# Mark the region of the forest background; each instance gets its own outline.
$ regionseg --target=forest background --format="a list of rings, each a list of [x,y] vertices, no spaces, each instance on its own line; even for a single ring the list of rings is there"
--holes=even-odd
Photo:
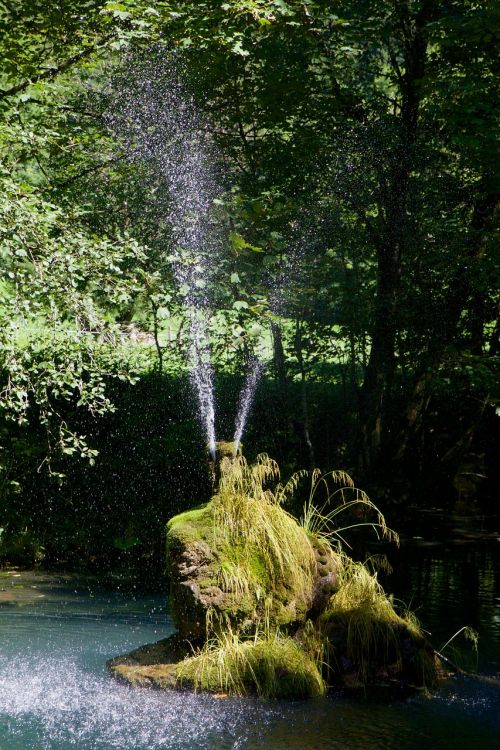
[[[211,334],[216,376],[218,434],[229,440],[247,360],[256,353],[267,362],[244,440],[247,456],[264,451],[279,460],[286,474],[298,467],[346,468],[392,519],[413,506],[494,512],[499,489],[498,326],[498,79],[499,7],[493,0],[267,0],[142,2],[1,0],[0,15],[0,558],[14,563],[77,566],[103,571],[124,567],[161,572],[165,521],[176,512],[204,501],[210,492],[202,431],[185,364],[188,344],[181,297],[169,263],[168,199],[160,216],[153,187],[118,137],[109,132],[106,114],[112,82],[125,77],[131,60],[148,60],[152,53],[181,61],[186,88],[197,103],[222,186],[216,208],[224,249],[215,269]]]

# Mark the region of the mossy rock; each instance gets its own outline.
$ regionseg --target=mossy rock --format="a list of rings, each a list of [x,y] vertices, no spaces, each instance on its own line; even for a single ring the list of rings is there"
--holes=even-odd
[[[280,484],[273,492],[267,487],[279,477],[278,466],[265,455],[250,467],[243,457],[235,456],[232,461],[224,457],[217,492],[209,503],[171,518],[167,526],[167,554],[171,588],[171,613],[179,632],[176,637],[136,651],[108,664],[114,675],[133,683],[176,688],[182,686],[209,691],[243,695],[252,693],[266,697],[308,697],[322,694],[325,688],[317,663],[325,664],[327,682],[357,688],[380,682],[432,686],[437,678],[433,651],[427,644],[414,617],[406,613],[398,614],[374,573],[330,544],[328,540],[305,530],[283,507],[286,491]]]
[[[226,457],[231,458],[242,455],[243,447],[242,443],[238,443],[238,445],[235,450],[235,445],[234,441],[216,441],[216,456],[219,461]]]
[[[326,663],[329,682],[350,687],[366,687],[370,685],[379,685],[391,682],[404,686],[433,688],[438,680],[438,665],[433,649],[417,629],[395,613],[392,618],[382,617],[375,611],[358,606],[349,611],[337,613],[326,610],[319,618],[319,625],[327,646],[325,652],[327,656]]]
[[[138,686],[152,686],[162,688],[174,688],[178,686],[176,675],[177,664],[193,651],[191,644],[176,633],[169,637],[158,642],[142,646],[125,655],[115,657],[107,662],[107,666],[112,675],[121,681]]]
[[[210,504],[181,514],[171,519],[167,526],[167,561],[170,578],[170,601],[172,618],[182,636],[201,642],[206,636],[207,612],[228,612],[234,609],[234,615],[241,619],[251,607],[223,592],[219,585],[218,571],[222,565],[214,551],[212,509]]]
[[[182,637],[201,641],[207,637],[207,623],[217,632],[219,627],[228,625],[243,633],[252,633],[265,620],[271,627],[285,629],[292,633],[305,623],[311,610],[320,611],[336,587],[336,559],[332,553],[327,554],[321,549],[314,550],[317,559],[315,573],[305,587],[296,586],[297,570],[291,570],[277,576],[262,551],[252,547],[251,543],[220,546],[214,538],[214,507],[212,502],[173,517],[167,525],[167,556],[170,579],[170,601],[172,618]]]

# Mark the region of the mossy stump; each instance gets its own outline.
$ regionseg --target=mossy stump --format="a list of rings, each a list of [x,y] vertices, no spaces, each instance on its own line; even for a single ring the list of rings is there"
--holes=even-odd
[[[218,487],[221,477],[221,465],[224,459],[232,462],[238,457],[242,456],[243,450],[243,446],[240,441],[237,446],[234,441],[217,441],[215,444],[215,456],[211,451],[210,446],[207,446],[207,450],[210,472],[214,489]]]

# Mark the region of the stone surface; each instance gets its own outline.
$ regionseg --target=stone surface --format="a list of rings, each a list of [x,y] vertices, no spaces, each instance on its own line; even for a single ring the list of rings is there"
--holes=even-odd
[[[169,637],[153,644],[147,644],[136,649],[128,654],[116,657],[107,662],[107,666],[113,676],[130,684],[163,688],[178,688],[176,677],[176,667],[179,661],[192,653],[192,645],[177,633]]]
[[[313,588],[311,605],[307,615],[309,619],[314,619],[321,613],[328,603],[330,598],[338,590],[338,573],[339,561],[336,555],[316,541],[313,541],[313,545],[316,562],[316,572],[313,582]]]

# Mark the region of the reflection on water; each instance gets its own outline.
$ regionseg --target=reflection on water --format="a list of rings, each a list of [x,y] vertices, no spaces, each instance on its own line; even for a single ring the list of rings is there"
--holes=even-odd
[[[36,585],[35,596],[25,596],[22,606],[7,602],[0,606],[0,750],[113,750],[223,750],[231,748],[240,750],[399,749],[418,749],[489,750],[500,746],[500,687],[463,678],[450,680],[432,699],[419,695],[406,700],[384,700],[370,696],[356,699],[337,694],[313,701],[267,703],[259,700],[214,699],[210,696],[129,688],[113,681],[105,672],[105,659],[169,634],[173,629],[160,597],[134,597],[75,590],[68,584],[57,587],[48,582]],[[397,571],[385,581],[388,589],[417,607],[437,646],[465,623],[473,625],[480,631],[480,668],[491,675],[500,671],[499,562],[494,544],[454,544],[426,545],[411,539],[398,554]]]
[[[500,674],[500,537],[490,540],[491,534],[484,533],[485,539],[477,538],[481,535],[463,524],[463,528],[451,528],[451,534],[442,520],[430,530],[427,518],[422,523],[426,525],[421,529],[416,519],[400,550],[392,550],[389,556],[394,569],[392,575],[383,578],[384,586],[414,610],[425,628],[430,632],[429,638],[437,649],[466,624],[479,633],[479,648],[477,657],[470,661],[469,666],[477,667],[479,671],[491,675]],[[456,643],[462,659],[471,656],[471,648],[461,639],[457,639]],[[452,516],[448,522],[457,521]]]

